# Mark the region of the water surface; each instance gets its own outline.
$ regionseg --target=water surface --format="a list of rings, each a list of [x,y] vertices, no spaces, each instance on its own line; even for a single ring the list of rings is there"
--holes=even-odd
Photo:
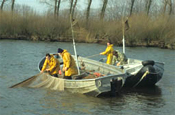
[[[56,53],[58,48],[68,49],[67,50],[74,55],[72,43],[54,42],[37,42],[25,41],[1,40],[0,43],[0,115],[82,115],[86,114],[105,115],[149,115],[147,114],[156,115],[173,115],[175,107],[174,105],[175,101],[175,71],[174,67],[175,63],[175,51],[173,50],[154,48],[139,47],[133,48],[126,48],[126,53],[128,57],[133,58],[144,60],[152,59],[161,62],[165,62],[165,71],[162,79],[157,83],[155,87],[147,89],[130,89],[122,91],[118,96],[113,98],[109,97],[102,97],[98,98],[79,94],[74,94],[67,92],[60,92],[43,89],[19,88],[13,88],[15,89],[8,88],[11,86],[38,73],[38,64],[40,60],[45,54],[49,52]],[[106,49],[106,45],[92,44],[81,43],[77,43],[76,46],[77,50],[77,54],[83,56],[88,56],[98,54]],[[105,56],[97,56],[92,58],[96,60]],[[115,47],[113,48],[122,51],[122,47]]]

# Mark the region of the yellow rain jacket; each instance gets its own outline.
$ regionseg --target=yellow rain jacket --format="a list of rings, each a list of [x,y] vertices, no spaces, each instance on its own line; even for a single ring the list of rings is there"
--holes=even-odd
[[[62,57],[63,61],[64,65],[63,63],[63,68],[67,67],[68,69],[69,70],[65,71],[65,76],[70,76],[78,74],[78,71],[74,60],[70,53],[66,50],[65,49],[62,53]]]
[[[112,64],[113,52],[113,44],[112,44],[108,46],[107,46],[106,50],[100,54],[105,55],[107,55],[107,59],[106,63],[111,65]]]
[[[42,72],[43,71],[47,68],[49,69],[51,75],[58,74],[58,73],[60,69],[60,62],[52,55],[51,54],[50,60],[46,59],[42,68]]]

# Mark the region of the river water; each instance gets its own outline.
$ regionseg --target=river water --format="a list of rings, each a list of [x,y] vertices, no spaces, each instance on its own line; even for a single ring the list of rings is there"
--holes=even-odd
[[[57,48],[61,48],[66,49],[73,54],[73,48],[72,43],[54,42],[40,42],[24,41],[20,40],[16,41],[12,40],[0,40],[0,115],[84,115],[88,114],[99,115],[149,115],[147,114],[156,115],[174,115],[175,105],[175,71],[174,67],[175,63],[175,51],[173,50],[154,48],[139,47],[131,48],[126,47],[126,52],[127,56],[131,58],[135,58],[144,60],[151,59],[162,62],[165,62],[165,69],[163,77],[153,88],[137,89],[130,89],[123,91],[116,97],[102,97],[98,98],[84,95],[80,94],[74,94],[67,92],[61,92],[44,89],[18,88],[10,89],[12,88],[8,88],[13,85],[38,73],[38,64],[41,58],[48,52],[55,53],[57,52]],[[76,46],[77,50],[77,54],[83,56],[88,56],[92,55],[97,54],[105,50],[106,45],[92,44],[81,43],[77,43]],[[96,60],[105,56],[97,56],[92,58]],[[113,48],[122,51],[122,47],[115,47]]]

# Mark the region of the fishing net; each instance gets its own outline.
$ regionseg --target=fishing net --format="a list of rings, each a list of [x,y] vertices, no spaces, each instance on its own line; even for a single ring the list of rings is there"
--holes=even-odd
[[[60,78],[53,77],[47,73],[40,73],[38,74],[33,76],[21,82],[10,87],[11,88],[23,87],[38,88],[47,88],[52,90],[56,90],[63,91],[64,89],[64,79]]]

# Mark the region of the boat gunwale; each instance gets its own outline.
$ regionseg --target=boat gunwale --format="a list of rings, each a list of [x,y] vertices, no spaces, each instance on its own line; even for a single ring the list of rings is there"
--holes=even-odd
[[[107,78],[110,77],[108,78],[112,77],[116,78],[121,77],[125,77],[126,75],[124,72],[123,74],[115,75],[116,74],[112,75],[109,75],[96,78],[86,79],[69,79],[59,78],[58,76],[58,78],[51,75],[48,76],[50,76],[57,79],[62,79],[66,81],[73,81],[71,82],[76,81],[81,81],[79,82],[84,81],[94,81]]]
[[[78,59],[81,58],[83,58],[84,60],[82,61],[87,61],[85,62],[93,65],[96,65],[105,69],[109,69],[108,70],[116,72],[121,74],[126,73],[126,71],[119,68],[120,67],[117,68],[112,65],[107,64],[102,62],[96,61],[98,60],[93,60],[79,56]],[[97,62],[101,64],[99,66],[97,63]],[[81,59],[77,61],[80,61],[81,63],[81,60]],[[116,75],[115,73],[114,75]],[[74,56],[74,55],[73,54],[73,56]],[[94,62],[96,63],[93,63]],[[120,72],[120,70],[121,70],[121,71]]]

